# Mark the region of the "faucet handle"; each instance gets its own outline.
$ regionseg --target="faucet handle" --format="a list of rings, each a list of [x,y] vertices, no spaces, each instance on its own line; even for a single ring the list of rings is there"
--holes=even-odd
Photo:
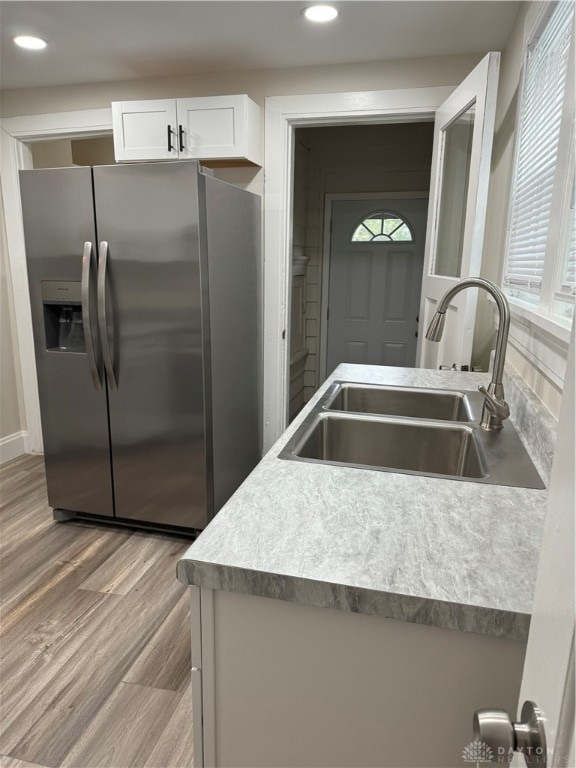
[[[510,409],[508,404],[504,399],[494,395],[487,390],[484,386],[480,385],[478,388],[480,392],[485,398],[485,406],[493,416],[502,421],[510,416]]]

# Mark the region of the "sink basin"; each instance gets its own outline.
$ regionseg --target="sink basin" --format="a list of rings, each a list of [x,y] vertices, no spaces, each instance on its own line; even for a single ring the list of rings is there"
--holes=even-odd
[[[478,393],[474,392],[367,385],[337,381],[325,406],[327,409],[348,412],[368,413],[449,421],[467,422],[474,420],[472,405],[474,400],[478,401]]]
[[[360,469],[423,475],[447,479],[508,486],[541,489],[545,487],[510,419],[506,420],[501,431],[487,431],[479,427],[483,399],[479,392],[370,385],[341,381],[332,383],[279,454],[280,458],[294,461],[352,467]]]
[[[411,421],[374,419],[366,416],[331,413],[319,414],[302,437],[294,452],[297,456],[318,461],[376,468],[386,468],[425,474],[435,474],[474,478],[481,478],[487,475],[472,428],[465,426],[442,425]]]

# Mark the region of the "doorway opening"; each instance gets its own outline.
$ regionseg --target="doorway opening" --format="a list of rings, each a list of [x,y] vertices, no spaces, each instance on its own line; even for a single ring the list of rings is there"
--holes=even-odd
[[[295,128],[294,168],[292,281],[290,331],[289,420],[293,419],[339,362],[365,362],[369,364],[415,365],[415,345],[405,346],[411,336],[415,340],[423,263],[428,195],[430,187],[434,123],[430,121],[301,128]],[[365,220],[375,238],[370,238],[361,228],[358,235],[363,241],[354,241],[354,234]],[[389,319],[385,338],[381,340],[383,318]],[[404,337],[397,336],[402,324]],[[408,241],[406,231],[413,235]]]

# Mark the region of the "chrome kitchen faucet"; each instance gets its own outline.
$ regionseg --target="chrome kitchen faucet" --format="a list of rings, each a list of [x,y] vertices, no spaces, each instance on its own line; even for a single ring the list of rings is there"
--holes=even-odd
[[[499,322],[491,381],[487,389],[481,385],[478,389],[484,397],[484,403],[480,425],[484,429],[493,431],[502,429],[503,421],[509,417],[510,411],[509,406],[504,398],[504,390],[502,382],[510,321],[510,312],[507,300],[500,288],[490,281],[480,278],[467,278],[462,280],[445,293],[431,322],[426,333],[426,339],[435,342],[439,342],[443,334],[446,312],[451,301],[460,291],[470,287],[484,288],[494,299],[499,310]]]

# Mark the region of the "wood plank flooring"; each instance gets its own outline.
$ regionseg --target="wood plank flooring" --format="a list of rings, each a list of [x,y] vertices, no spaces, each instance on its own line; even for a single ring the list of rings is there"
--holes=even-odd
[[[193,768],[190,668],[190,636],[188,590],[175,579],[176,562],[190,543],[181,537],[75,522],[55,523],[46,496],[43,458],[25,455],[0,467],[0,768]]]

